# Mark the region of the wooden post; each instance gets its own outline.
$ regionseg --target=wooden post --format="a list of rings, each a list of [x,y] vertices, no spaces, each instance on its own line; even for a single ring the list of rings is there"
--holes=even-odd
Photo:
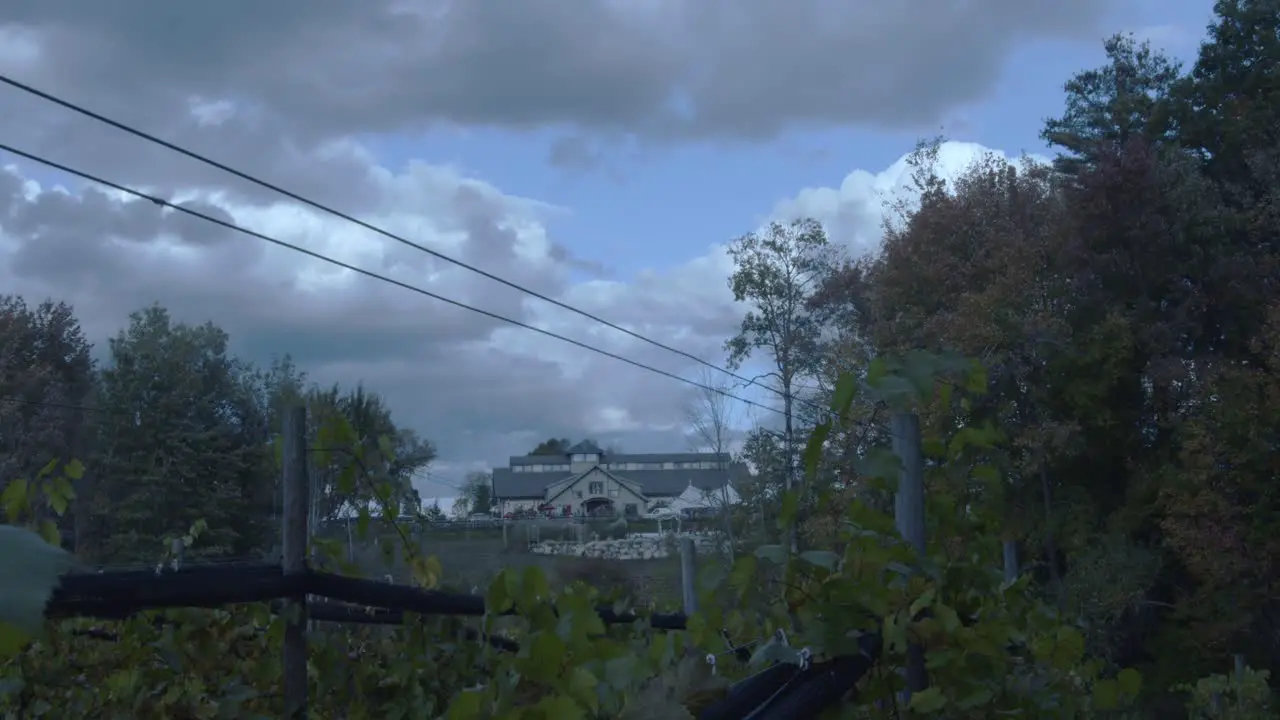
[[[696,546],[693,538],[685,537],[680,540],[679,548],[681,565],[681,575],[683,606],[686,617],[694,615],[697,611],[696,574]]]
[[[1017,546],[1016,540],[1008,539],[1002,542],[1004,582],[1011,584],[1017,580],[1019,574]]]
[[[902,469],[895,497],[895,525],[902,536],[923,558],[926,549],[923,458],[919,418],[915,413],[901,412],[893,415],[891,423],[893,449],[902,461]],[[922,648],[914,644],[908,647],[907,678],[908,693],[924,691],[928,685]]]
[[[283,481],[282,544],[282,565],[285,575],[305,572],[307,565],[309,486],[307,475],[306,410],[303,406],[289,408],[284,418],[282,463]],[[286,599],[284,606],[285,627],[283,641],[283,692],[285,716],[288,720],[305,720],[307,716],[307,666],[308,652],[306,632],[307,604],[305,594]]]
[[[170,564],[172,570],[178,570],[181,566],[183,561],[185,546],[183,538],[179,537],[171,539],[171,547],[170,551],[171,557]]]

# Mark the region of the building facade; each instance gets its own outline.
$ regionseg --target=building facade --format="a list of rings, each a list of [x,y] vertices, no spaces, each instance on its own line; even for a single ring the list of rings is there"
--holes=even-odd
[[[508,468],[495,468],[492,474],[493,495],[499,511],[503,516],[535,513],[554,516],[638,516],[646,513],[656,505],[673,501],[691,486],[703,491],[718,490],[745,474],[745,466],[731,461],[727,454],[702,453],[650,454],[607,454],[593,443],[586,441],[573,446],[563,455],[531,455],[511,457]]]

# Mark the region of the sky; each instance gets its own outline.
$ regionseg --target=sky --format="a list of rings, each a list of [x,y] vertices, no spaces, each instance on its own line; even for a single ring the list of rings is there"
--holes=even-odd
[[[1046,155],[1040,125],[1062,111],[1062,84],[1074,73],[1100,64],[1104,36],[1130,31],[1177,58],[1191,61],[1212,9],[1210,0],[907,0],[893,4],[854,0],[526,0],[516,3],[487,0],[290,0],[160,4],[135,0],[74,4],[7,0],[0,12],[0,73],[165,139],[716,365],[744,312],[728,291],[726,243],[773,220],[815,217],[851,255],[875,251],[886,201],[906,193],[905,158],[919,139],[943,135],[942,171],[954,176],[984,153]],[[688,450],[685,410],[697,391],[680,382],[115,193],[0,152],[0,292],[71,302],[99,353],[134,311],[158,302],[183,322],[214,322],[229,332],[236,352],[262,363],[287,352],[318,383],[363,384],[385,395],[397,419],[436,443],[440,457],[418,486],[424,497],[452,497],[466,472],[502,463],[548,437],[591,438],[635,453]],[[705,367],[676,355],[14,89],[0,85],[0,141],[432,292],[590,344],[681,377],[705,380]],[[772,422],[772,413],[742,405],[739,423]],[[768,395],[748,388],[739,395],[769,405]]]

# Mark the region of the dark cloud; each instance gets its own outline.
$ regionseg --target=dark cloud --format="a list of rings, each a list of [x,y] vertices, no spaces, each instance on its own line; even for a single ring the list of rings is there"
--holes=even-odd
[[[5,4],[5,21],[31,31],[41,51],[35,61],[10,61],[8,71],[159,131],[235,158],[270,160],[269,171],[300,181],[310,168],[313,190],[325,192],[312,164],[329,140],[355,135],[416,130],[442,123],[515,129],[566,127],[587,132],[556,144],[553,159],[572,166],[595,163],[601,151],[590,136],[632,136],[654,140],[770,137],[792,126],[863,124],[888,127],[933,127],[956,106],[982,99],[997,81],[1003,61],[1018,43],[1039,38],[1095,38],[1100,17],[1116,0],[956,0],[880,3],[821,0],[745,4],[728,0],[680,0],[658,3],[467,0],[369,0],[278,0],[268,3],[229,0],[196,8],[133,0],[72,4],[11,0]],[[83,137],[82,123],[44,123],[40,133],[48,143]],[[192,106],[224,101],[237,107],[229,120],[214,112],[192,115]],[[329,147],[329,170],[357,171],[346,154]],[[34,108],[4,92],[5,116]],[[358,200],[358,188],[347,187],[347,202]],[[108,156],[119,139],[97,151]],[[199,177],[201,170],[172,168]]]

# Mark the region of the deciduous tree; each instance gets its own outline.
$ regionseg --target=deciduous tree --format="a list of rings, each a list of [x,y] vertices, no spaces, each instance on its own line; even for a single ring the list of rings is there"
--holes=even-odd
[[[787,460],[784,476],[785,487],[791,488],[796,479],[796,428],[795,405],[801,379],[812,376],[819,368],[822,327],[809,302],[835,267],[838,257],[821,224],[814,219],[800,219],[787,224],[774,222],[762,231],[745,235],[730,243],[727,251],[735,266],[728,283],[736,301],[743,304],[746,310],[737,333],[726,344],[730,369],[738,369],[758,352],[769,369],[758,377],[781,392],[783,408],[783,445]]]

